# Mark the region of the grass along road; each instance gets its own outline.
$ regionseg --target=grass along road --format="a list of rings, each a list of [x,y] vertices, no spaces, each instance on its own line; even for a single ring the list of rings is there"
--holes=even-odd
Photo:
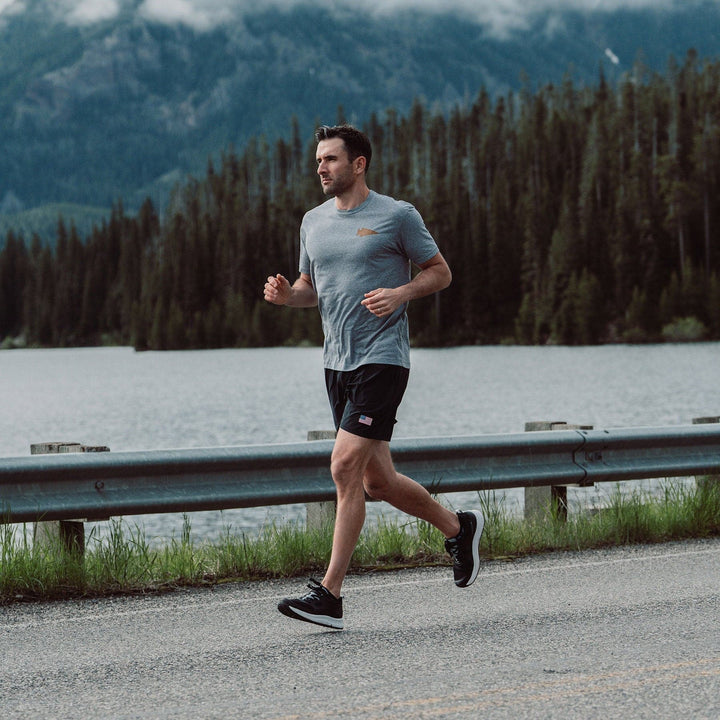
[[[85,555],[80,558],[58,547],[36,545],[16,537],[17,529],[7,525],[0,526],[0,604],[33,600],[155,592],[181,587],[217,585],[229,581],[291,577],[323,571],[329,557],[333,529],[307,530],[300,525],[267,526],[257,538],[233,534],[228,530],[218,543],[193,542],[187,517],[181,537],[160,548],[153,548],[138,527],[131,527],[120,519],[112,520],[107,538],[87,538]],[[488,561],[521,557],[556,550],[579,550],[640,543],[655,543],[720,535],[720,484],[709,481],[690,486],[668,481],[659,496],[640,491],[627,495],[614,493],[606,510],[594,514],[578,513],[566,521],[550,512],[541,520],[531,522],[510,515],[491,493],[478,493],[478,503],[488,519],[479,551]],[[426,523],[413,520],[382,522],[366,526],[353,558],[351,572],[449,564],[441,534]]]

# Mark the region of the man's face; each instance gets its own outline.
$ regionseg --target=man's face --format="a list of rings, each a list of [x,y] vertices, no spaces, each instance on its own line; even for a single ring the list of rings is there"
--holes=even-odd
[[[359,176],[355,170],[356,162],[350,162],[343,140],[338,137],[325,140],[321,140],[318,144],[316,157],[318,165],[317,171],[320,178],[324,194],[330,196],[339,196],[351,189]]]

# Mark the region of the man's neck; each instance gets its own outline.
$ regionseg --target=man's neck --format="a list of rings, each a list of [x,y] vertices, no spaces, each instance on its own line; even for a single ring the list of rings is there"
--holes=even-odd
[[[362,182],[362,184],[349,190],[342,195],[335,196],[335,205],[338,210],[346,211],[354,209],[358,207],[366,201],[369,195],[370,191],[366,184]]]

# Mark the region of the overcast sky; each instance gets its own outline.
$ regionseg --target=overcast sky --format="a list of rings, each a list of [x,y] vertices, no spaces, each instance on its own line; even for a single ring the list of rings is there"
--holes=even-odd
[[[586,9],[600,11],[612,11],[621,8],[660,8],[696,2],[701,0],[365,0],[361,6],[370,12],[387,13],[397,9],[413,8],[430,12],[446,12],[452,10],[482,23],[499,35],[524,27],[529,18],[567,9]],[[202,30],[210,29],[251,8],[275,6],[292,6],[302,4],[308,0],[259,0],[142,0],[138,12],[145,18],[171,24],[180,23]],[[50,12],[56,13],[69,24],[85,24],[111,19],[131,0],[45,0]],[[22,13],[30,0],[0,0],[0,14]],[[358,8],[357,0],[312,0],[313,7],[342,8]]]

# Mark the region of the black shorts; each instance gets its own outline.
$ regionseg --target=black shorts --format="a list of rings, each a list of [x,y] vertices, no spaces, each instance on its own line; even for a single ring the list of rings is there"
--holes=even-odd
[[[400,366],[381,364],[367,364],[350,371],[325,370],[326,386],[335,424],[335,430],[342,429],[354,435],[372,439],[390,441],[396,421],[396,413],[405,391],[409,376],[409,369]]]

